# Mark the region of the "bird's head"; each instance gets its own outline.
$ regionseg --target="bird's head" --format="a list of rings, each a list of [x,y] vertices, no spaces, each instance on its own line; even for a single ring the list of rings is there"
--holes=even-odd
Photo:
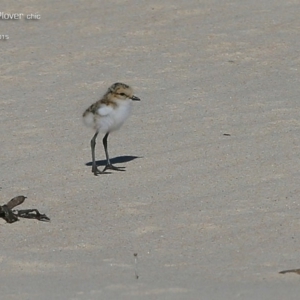
[[[123,83],[114,83],[113,85],[109,87],[108,92],[112,94],[115,97],[121,100],[130,99],[134,101],[139,101],[141,100],[137,97],[133,95],[133,91],[131,87]]]

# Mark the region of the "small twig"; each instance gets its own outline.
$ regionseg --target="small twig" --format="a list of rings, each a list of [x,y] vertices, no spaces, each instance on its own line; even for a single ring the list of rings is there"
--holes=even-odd
[[[282,274],[291,273],[295,273],[299,275],[300,275],[300,269],[292,269],[290,270],[285,270],[278,273]]]
[[[138,254],[136,253],[134,253],[135,261],[135,276],[137,280],[139,277],[137,267],[138,258],[137,257]]]

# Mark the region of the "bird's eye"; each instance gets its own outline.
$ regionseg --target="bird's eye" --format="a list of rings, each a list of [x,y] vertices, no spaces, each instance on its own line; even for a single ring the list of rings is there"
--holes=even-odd
[[[125,93],[120,93],[121,96],[126,96]]]

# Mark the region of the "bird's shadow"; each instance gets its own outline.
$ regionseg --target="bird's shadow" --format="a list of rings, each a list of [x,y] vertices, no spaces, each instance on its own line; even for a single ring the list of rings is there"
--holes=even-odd
[[[110,158],[110,162],[113,164],[125,163],[133,160],[138,158],[142,158],[143,157],[133,156],[117,156],[119,157]],[[100,160],[96,161],[97,166],[105,166],[107,162],[106,159],[104,160]],[[92,166],[92,162],[89,162],[84,165],[88,166]]]

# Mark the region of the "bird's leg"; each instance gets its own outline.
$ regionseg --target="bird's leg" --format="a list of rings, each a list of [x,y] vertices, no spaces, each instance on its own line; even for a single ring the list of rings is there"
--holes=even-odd
[[[109,133],[109,132],[104,136],[103,140],[103,144],[106,156],[107,161],[107,165],[105,167],[102,172],[104,172],[108,169],[120,171],[126,171],[122,169],[124,169],[124,167],[116,167],[112,165],[110,161],[108,152],[107,147],[107,140]]]
[[[95,157],[95,151],[96,139],[99,132],[97,131],[93,137],[91,141],[91,145],[92,159],[92,171],[96,177],[99,174],[104,173],[100,171],[97,167]]]

